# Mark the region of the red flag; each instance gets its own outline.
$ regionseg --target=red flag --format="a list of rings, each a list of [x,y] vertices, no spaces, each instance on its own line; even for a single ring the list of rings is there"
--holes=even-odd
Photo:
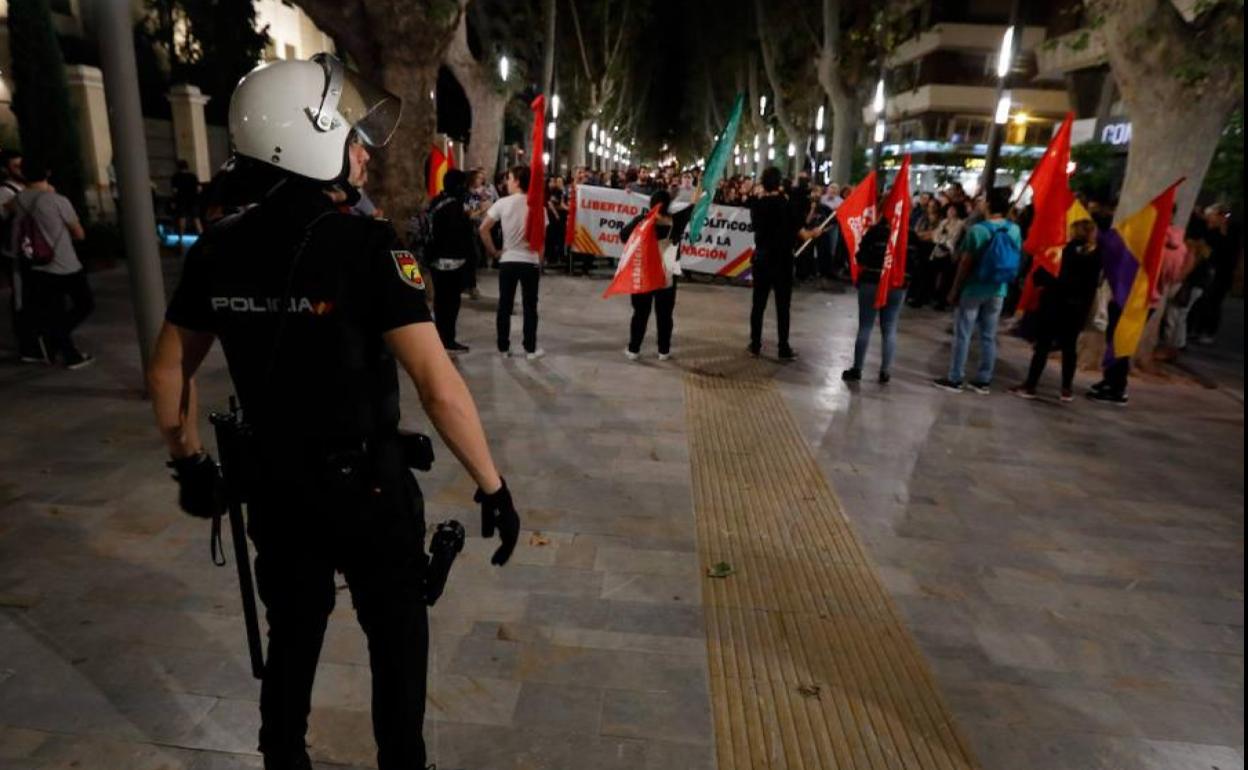
[[[545,209],[545,189],[543,156],[545,99],[540,93],[530,104],[533,115],[532,144],[532,154],[530,160],[530,181],[527,193],[528,213],[526,223],[526,239],[531,250],[539,254],[543,252],[545,240],[546,214]]]
[[[430,200],[435,197],[443,190],[443,182],[446,171],[453,167],[452,161],[438,146],[434,145],[431,151],[428,168],[427,181],[427,195]]]
[[[577,185],[573,184],[568,187],[569,207],[567,222],[565,229],[565,245],[570,246],[574,243],[576,232],[577,198]]]
[[[909,224],[912,206],[909,181],[910,156],[906,155],[883,206],[889,220],[889,235],[881,278],[878,285],[875,304],[877,308],[883,308],[887,303],[889,290],[903,287],[905,283],[906,257],[908,244]]]
[[[662,259],[654,229],[659,207],[655,206],[641,224],[635,228],[626,244],[613,280],[604,293],[603,298],[616,294],[642,294],[665,288],[666,280]]]
[[[840,229],[847,246],[852,279],[856,284],[859,270],[856,255],[863,236],[875,221],[875,207],[877,196],[877,174],[873,171],[859,183],[853,189],[837,210],[837,218]]]
[[[1033,192],[1034,215],[1025,241],[1022,246],[1023,250],[1032,256],[1032,266],[1025,282],[1018,306],[1020,312],[1028,312],[1038,308],[1040,291],[1034,286],[1034,271],[1042,268],[1056,277],[1060,271],[1061,253],[1068,239],[1068,212],[1075,199],[1069,185],[1069,166],[1073,113],[1069,111],[1027,181]]]

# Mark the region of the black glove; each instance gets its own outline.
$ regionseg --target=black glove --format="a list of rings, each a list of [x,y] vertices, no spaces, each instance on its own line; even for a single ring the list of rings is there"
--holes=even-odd
[[[183,511],[193,516],[201,518],[212,518],[224,512],[225,504],[224,486],[219,467],[210,455],[201,452],[184,458],[171,460],[165,464],[174,471],[173,478],[179,485],[179,505]]]
[[[481,504],[482,526],[482,537],[492,539],[496,526],[502,542],[491,559],[492,563],[499,566],[504,565],[510,558],[518,539],[520,528],[520,518],[515,508],[509,491],[504,480],[500,489],[491,494],[486,494],[479,487],[474,496],[474,501]]]

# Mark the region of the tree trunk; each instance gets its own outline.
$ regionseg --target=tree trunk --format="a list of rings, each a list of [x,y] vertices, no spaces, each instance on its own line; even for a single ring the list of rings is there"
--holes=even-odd
[[[861,123],[861,112],[856,100],[848,97],[838,98],[832,95],[832,138],[830,152],[831,169],[830,180],[839,184],[853,183],[858,181],[851,178],[854,152],[856,147],[857,137]]]
[[[570,133],[571,148],[570,155],[570,163],[572,170],[586,165],[587,143],[587,137],[592,121],[589,117],[575,122]]]
[[[428,95],[435,89],[437,70],[463,8],[445,3],[410,3],[405,0],[298,0],[298,4],[321,29],[328,30],[366,76],[404,100],[403,116],[387,148],[376,153],[378,160],[370,165],[369,192],[400,230],[425,201],[425,161],[434,136],[435,114]]]
[[[1178,178],[1186,179],[1177,191],[1174,223],[1185,226],[1231,111],[1242,101],[1243,58],[1218,56],[1218,47],[1187,23],[1167,0],[1118,0],[1112,3],[1098,2],[1095,7],[1103,16],[1101,32],[1112,72],[1131,121],[1132,133],[1125,178],[1115,216],[1118,222],[1132,215]],[[1157,325],[1151,323],[1135,354],[1135,363],[1150,367],[1157,340]],[[1182,77],[1192,57],[1213,56],[1213,65],[1199,82],[1189,82]],[[1242,18],[1237,35],[1242,38]]]
[[[498,155],[502,137],[504,115],[508,96],[490,88],[478,93],[465,88],[471,107],[471,134],[465,162],[466,168],[482,168],[485,172],[487,179],[492,179],[497,170]]]
[[[777,69],[772,44],[768,39],[770,31],[765,22],[764,0],[755,0],[755,11],[760,39],[759,44],[764,66],[764,70],[773,94],[775,115],[784,133],[786,141],[795,145],[796,155],[790,160],[791,172],[795,178],[797,172],[792,168],[801,168],[806,163],[806,148],[804,142],[799,143],[797,128],[790,116],[783,92],[781,78]],[[787,147],[782,150],[787,153]]]

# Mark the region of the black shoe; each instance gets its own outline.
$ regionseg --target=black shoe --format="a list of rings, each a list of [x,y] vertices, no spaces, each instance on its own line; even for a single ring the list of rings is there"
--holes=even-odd
[[[986,382],[979,382],[973,381],[968,383],[968,387],[975,393],[979,395],[988,395],[990,392],[990,383]]]
[[[780,348],[778,354],[778,358],[783,361],[789,361],[796,360],[798,357],[797,352],[787,345]]]
[[[466,353],[470,351],[470,347],[453,341],[452,343],[445,345],[445,349],[449,352]]]
[[[891,380],[891,374],[887,371],[880,371],[878,378],[878,382],[881,384],[888,384]]]
[[[846,382],[857,382],[861,380],[861,371],[857,368],[850,368],[842,371],[841,379]]]
[[[79,352],[75,352],[70,354],[66,355],[64,363],[66,369],[71,370],[75,370],[83,368],[93,363],[95,359],[89,354]]]
[[[1097,382],[1090,386],[1089,392],[1095,393],[1104,391],[1108,390],[1109,386],[1104,380]]]
[[[1105,389],[1090,391],[1087,396],[1090,400],[1115,405],[1121,407],[1125,407],[1128,403],[1128,396],[1124,394],[1115,393]]]
[[[751,343],[747,347],[747,353],[751,356],[756,358],[760,356],[761,352],[761,344]]]
[[[932,381],[932,384],[936,387],[950,392],[959,393],[963,391],[964,387],[962,382],[957,382],[944,378],[939,378]]]

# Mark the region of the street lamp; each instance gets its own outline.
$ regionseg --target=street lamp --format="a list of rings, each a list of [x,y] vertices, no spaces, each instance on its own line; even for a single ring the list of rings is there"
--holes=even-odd
[[[878,116],[883,113],[885,106],[885,92],[884,94],[885,84],[882,76],[877,83],[872,104],[874,113]]]
[[[988,143],[980,189],[987,193],[995,186],[995,177],[1003,138],[1011,104],[1011,95],[1008,89],[1008,83],[1014,55],[1014,45],[1019,16],[1020,0],[1012,0],[1008,27],[1004,31],[997,61],[996,72],[998,79],[996,91],[997,100],[994,118],[989,128]]]
[[[765,114],[765,112],[767,101],[767,97],[764,95],[760,96],[759,103],[759,112],[760,116]]]
[[[506,55],[501,55],[499,61],[499,70],[500,78],[504,83],[508,81],[510,70],[510,61]]]
[[[875,115],[875,122],[873,134],[873,145],[872,166],[878,172],[882,158],[882,146],[885,136],[886,105],[885,96],[885,81],[882,73],[877,83],[872,104],[872,108]]]

